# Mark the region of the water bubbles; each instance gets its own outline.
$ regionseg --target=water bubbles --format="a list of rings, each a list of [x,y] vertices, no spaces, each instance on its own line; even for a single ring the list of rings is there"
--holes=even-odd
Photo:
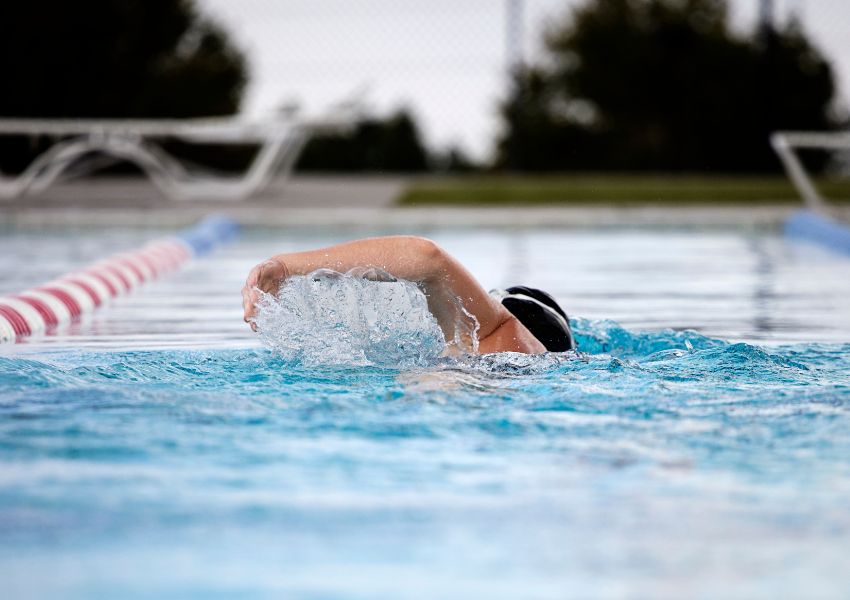
[[[414,283],[397,279],[377,268],[356,268],[344,274],[328,269],[320,269],[305,276],[291,277],[283,283],[278,295],[263,294],[257,306],[256,325],[262,341],[285,358],[305,364],[372,365],[403,367],[429,365],[444,352],[446,345],[442,331],[428,308],[425,296]]]

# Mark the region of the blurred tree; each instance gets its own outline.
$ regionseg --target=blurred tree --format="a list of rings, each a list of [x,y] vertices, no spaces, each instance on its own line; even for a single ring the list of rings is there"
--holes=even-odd
[[[344,172],[367,171],[409,172],[420,172],[429,169],[429,158],[412,115],[406,110],[401,110],[384,120],[376,119],[361,120],[350,134],[316,136],[310,141],[302,154],[297,166],[298,170]]]
[[[470,173],[481,171],[484,167],[471,157],[461,148],[455,145],[451,145],[445,150],[434,152],[431,161],[433,170],[443,173],[455,174]]]
[[[540,170],[598,169],[741,172],[774,170],[779,166],[768,145],[769,132],[779,129],[828,129],[836,125],[829,114],[835,88],[831,68],[794,22],[768,35],[744,39],[730,31],[726,0],[587,0],[571,12],[568,19],[548,32],[546,64],[516,72],[511,94],[502,111],[507,130],[499,143],[497,165],[504,168]]]
[[[199,15],[192,0],[87,0],[81,3],[62,0],[6,0],[0,4],[0,117],[178,118],[232,114],[238,111],[247,76],[246,60],[219,26]],[[46,147],[44,140],[17,138],[0,139],[0,167],[14,171],[21,169]]]
[[[81,3],[62,0],[7,0],[0,4],[0,79],[4,91],[0,95],[0,115],[20,117],[184,117],[231,114],[238,110],[247,75],[245,59],[218,26],[198,14],[191,0],[87,0]]]

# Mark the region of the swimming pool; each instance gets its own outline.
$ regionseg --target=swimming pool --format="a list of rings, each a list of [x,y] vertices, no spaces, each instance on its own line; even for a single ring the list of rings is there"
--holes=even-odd
[[[62,332],[0,350],[0,577],[11,597],[281,596],[314,598],[845,597],[850,583],[850,457],[850,260],[786,241],[770,230],[580,229],[576,230],[422,230],[460,258],[488,287],[528,282],[550,290],[576,319],[581,356],[533,358],[508,355],[410,368],[301,364],[269,353],[241,321],[239,290],[249,267],[274,252],[324,245],[380,230],[248,231],[242,240]],[[38,283],[108,252],[138,245],[162,232],[130,230],[91,230],[74,232],[10,231],[0,241],[0,294]]]

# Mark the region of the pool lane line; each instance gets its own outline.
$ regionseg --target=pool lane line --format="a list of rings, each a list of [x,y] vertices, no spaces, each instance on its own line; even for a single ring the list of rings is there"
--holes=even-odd
[[[786,220],[784,226],[785,237],[816,243],[829,249],[840,253],[850,255],[850,225],[846,224],[814,211],[808,209],[796,211]]]
[[[129,293],[141,285],[175,271],[194,258],[204,256],[236,235],[239,225],[225,216],[214,215],[206,218],[194,226],[186,229],[174,236],[153,240],[142,247],[133,251],[115,254],[93,264],[61,276],[47,283],[18,293],[0,297],[0,344],[12,343],[70,322],[108,303],[112,298]]]

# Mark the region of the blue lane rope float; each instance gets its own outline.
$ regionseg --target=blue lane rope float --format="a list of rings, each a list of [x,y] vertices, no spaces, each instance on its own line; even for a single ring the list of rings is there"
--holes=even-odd
[[[229,241],[238,234],[238,224],[233,220],[223,215],[213,215],[206,218],[193,227],[182,231],[177,237],[190,247],[195,256],[204,256],[223,243]]]
[[[106,304],[114,297],[129,293],[142,284],[177,270],[193,258],[203,256],[237,235],[239,226],[231,219],[218,215],[213,215],[174,236],[154,240],[137,250],[113,255],[83,269],[66,274],[48,283],[16,294],[0,297],[0,344],[14,342],[35,334],[41,333],[74,320]]]
[[[784,232],[787,238],[798,239],[816,243],[837,252],[850,255],[850,226],[831,218],[811,210],[800,210],[791,215],[786,221],[784,227]]]

